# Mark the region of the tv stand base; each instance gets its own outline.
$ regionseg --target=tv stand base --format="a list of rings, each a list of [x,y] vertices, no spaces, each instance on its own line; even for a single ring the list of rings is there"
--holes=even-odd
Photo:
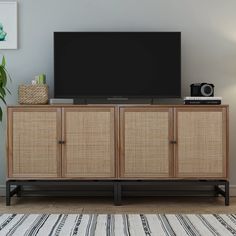
[[[106,99],[109,101],[128,101],[129,99],[130,98],[120,97],[111,97]]]
[[[81,104],[85,105],[90,104],[143,104],[147,105],[148,104],[152,104],[154,103],[154,99],[150,98],[128,98],[116,97],[113,97],[109,98],[86,98],[74,99],[74,104]]]
[[[36,190],[28,190],[24,189],[24,186],[55,186],[59,187],[68,186],[112,186],[113,190],[114,205],[122,205],[122,195],[131,196],[179,196],[179,194],[188,194],[191,192],[188,190],[178,190],[174,191],[168,190],[164,190],[160,191],[156,190],[137,190],[133,191],[127,190],[127,186],[160,186],[187,186],[214,186],[213,192],[215,197],[222,196],[225,198],[225,205],[228,206],[229,204],[229,181],[225,180],[90,180],[92,181],[86,180],[7,180],[6,183],[6,205],[9,206],[11,205],[11,198],[15,195],[18,197],[23,197],[26,192],[30,193],[31,192],[35,194],[42,194],[42,190],[34,191]],[[92,194],[94,196],[105,196],[102,194],[100,194],[99,189],[93,192],[90,190],[84,191],[82,195],[75,191],[68,191],[61,189],[59,190],[54,190],[51,192],[47,191],[45,195],[58,196],[87,196]],[[202,190],[202,193],[206,193],[206,191]],[[198,193],[201,193],[200,189]],[[195,196],[192,193],[191,196]]]

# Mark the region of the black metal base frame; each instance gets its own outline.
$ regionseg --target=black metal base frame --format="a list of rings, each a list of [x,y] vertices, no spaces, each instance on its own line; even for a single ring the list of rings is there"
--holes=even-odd
[[[225,199],[225,205],[229,207],[229,181],[225,180],[135,180],[76,180],[7,180],[6,183],[6,205],[9,206],[11,205],[11,197],[17,194],[17,197],[21,197],[21,196],[24,191],[23,186],[90,186],[88,185],[95,186],[99,186],[112,185],[113,189],[114,205],[122,205],[122,194],[123,190],[122,187],[130,185],[135,186],[143,185],[144,186],[190,186],[188,185],[195,186],[214,186],[214,195],[217,196],[222,195]],[[55,193],[60,196],[70,196],[70,193],[66,194],[66,190],[60,190]],[[164,192],[165,196],[175,196],[175,191],[171,191],[165,190]],[[156,193],[155,196],[159,196]],[[184,190],[181,191],[184,193]]]

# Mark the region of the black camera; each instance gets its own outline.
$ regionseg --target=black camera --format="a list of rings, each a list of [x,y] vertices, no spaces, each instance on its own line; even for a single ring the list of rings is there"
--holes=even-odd
[[[205,83],[193,83],[195,84],[191,84],[191,96],[196,97],[213,97],[214,95],[214,86],[213,84]]]

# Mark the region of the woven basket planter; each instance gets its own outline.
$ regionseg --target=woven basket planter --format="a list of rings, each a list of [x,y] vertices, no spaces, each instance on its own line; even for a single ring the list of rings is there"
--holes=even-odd
[[[46,85],[20,85],[18,91],[18,99],[19,104],[47,104],[48,102],[48,86]]]

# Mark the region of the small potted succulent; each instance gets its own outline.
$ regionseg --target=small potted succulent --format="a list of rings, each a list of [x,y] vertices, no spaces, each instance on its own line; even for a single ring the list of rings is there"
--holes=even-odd
[[[6,66],[6,61],[4,55],[2,58],[2,61],[0,65],[0,101],[1,101],[5,104],[6,104],[5,97],[7,92],[10,93],[9,89],[6,87],[8,80],[11,80],[10,76],[5,66]],[[2,121],[3,115],[3,111],[0,103],[0,122]]]

